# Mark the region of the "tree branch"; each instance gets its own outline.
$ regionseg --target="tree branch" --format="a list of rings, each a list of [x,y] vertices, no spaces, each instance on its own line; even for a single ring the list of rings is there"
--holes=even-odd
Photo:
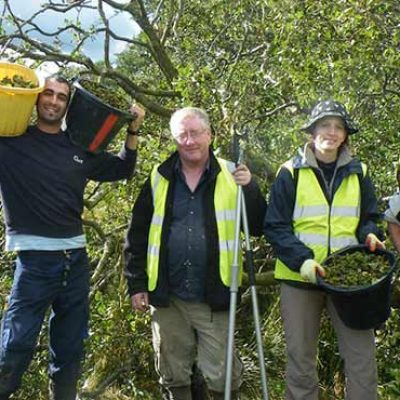
[[[85,219],[82,219],[82,222],[84,226],[92,227],[91,228],[95,231],[102,241],[106,241],[107,240],[107,236],[104,232],[100,225],[94,221]]]
[[[244,125],[250,122],[257,120],[262,120],[266,118],[270,117],[278,113],[287,108],[291,107],[295,107],[297,110],[302,111],[302,109],[297,102],[288,102],[277,107],[262,114],[258,115],[255,116],[250,119],[244,121],[243,123]]]
[[[177,72],[169,58],[163,45],[159,40],[157,32],[149,21],[144,5],[141,0],[123,4],[110,0],[98,0],[96,8],[87,1],[81,0],[63,5],[50,2],[43,5],[41,9],[25,20],[18,18],[12,11],[9,0],[5,0],[8,13],[17,29],[7,37],[0,37],[0,44],[8,47],[16,52],[18,57],[29,58],[40,62],[51,61],[60,63],[65,66],[71,63],[77,64],[84,68],[92,74],[98,76],[107,76],[117,80],[126,93],[139,102],[150,111],[160,116],[167,117],[171,115],[172,110],[166,108],[159,103],[150,99],[148,96],[172,98],[179,96],[176,92],[164,90],[157,90],[135,84],[127,75],[113,69],[110,59],[110,39],[121,40],[127,43],[140,46],[150,53],[152,57],[157,63],[169,83],[177,76]],[[69,23],[65,26],[60,27],[52,32],[45,30],[36,23],[35,18],[42,15],[49,10],[61,13],[73,9],[79,9],[83,8],[96,9],[102,21],[103,26],[86,31],[77,24]],[[143,41],[125,38],[115,34],[110,28],[108,20],[104,10],[104,2],[117,10],[128,12],[142,29],[148,41]],[[95,63],[81,52],[86,42],[99,33],[104,33],[104,65]],[[61,53],[58,35],[68,31],[73,31],[78,39],[72,51],[68,53]],[[32,32],[54,39],[54,44],[45,43],[33,38]]]
[[[111,69],[110,58],[110,35],[109,30],[110,32],[108,20],[104,12],[103,6],[103,2],[102,0],[98,0],[98,11],[105,27],[104,48],[104,62],[107,69]]]
[[[171,83],[178,75],[177,71],[169,57],[164,47],[159,39],[157,31],[155,30],[150,22],[142,0],[136,0],[123,5],[111,0],[102,0],[106,3],[117,9],[128,11],[146,35],[152,48],[152,55],[169,83]]]

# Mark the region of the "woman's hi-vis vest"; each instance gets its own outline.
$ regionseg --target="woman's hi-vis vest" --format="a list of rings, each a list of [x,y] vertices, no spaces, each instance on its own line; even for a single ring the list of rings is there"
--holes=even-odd
[[[235,167],[234,163],[218,158],[218,162],[220,166],[221,170],[217,177],[214,195],[214,203],[217,226],[219,245],[219,260],[220,278],[225,286],[230,286],[231,280],[231,270],[234,256],[235,228],[237,194],[238,188],[232,176]],[[169,181],[162,176],[158,171],[158,166],[156,166],[151,173],[151,183],[154,211],[150,227],[148,239],[147,264],[148,290],[152,291],[156,288],[158,275],[162,227],[165,215],[165,207],[169,185]],[[241,283],[242,275],[242,259],[240,251],[239,253],[239,284]]]
[[[295,204],[293,214],[293,230],[297,238],[314,251],[314,260],[321,262],[331,253],[347,246],[357,244],[356,231],[359,223],[360,213],[360,182],[357,174],[352,174],[344,178],[335,194],[331,206],[328,202],[315,174],[311,168],[299,168]],[[304,281],[300,274],[291,270],[278,258],[275,269],[275,278],[285,280]],[[294,171],[291,163],[286,163],[285,167],[294,175]],[[366,175],[366,166],[362,163],[363,175]]]

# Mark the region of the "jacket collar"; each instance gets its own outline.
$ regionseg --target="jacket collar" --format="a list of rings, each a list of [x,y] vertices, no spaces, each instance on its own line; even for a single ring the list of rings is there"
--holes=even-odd
[[[293,168],[299,169],[300,168],[310,168],[320,169],[316,158],[311,146],[311,143],[307,143],[303,148],[299,149],[298,153],[293,159]],[[338,157],[336,165],[336,169],[343,167],[350,173],[363,173],[362,168],[360,161],[352,157],[348,148],[349,147],[343,147]]]
[[[158,170],[159,172],[165,179],[170,180],[172,179],[177,163],[179,159],[179,154],[176,150],[172,155],[159,165]],[[209,151],[209,166],[211,177],[212,179],[219,173],[221,169],[217,160],[211,148]]]
[[[300,168],[306,167],[319,168],[317,160],[314,151],[312,150],[311,143],[307,143],[302,149],[299,149],[298,155],[295,157],[294,164],[295,167]],[[353,159],[349,151],[348,147],[343,147],[338,156],[336,163],[336,167],[338,168],[351,163]]]

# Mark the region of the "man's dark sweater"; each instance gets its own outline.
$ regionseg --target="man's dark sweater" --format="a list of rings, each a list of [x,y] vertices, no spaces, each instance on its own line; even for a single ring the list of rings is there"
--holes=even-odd
[[[83,233],[81,219],[84,191],[88,179],[102,182],[107,181],[113,181],[131,177],[136,163],[136,151],[124,148],[118,156],[108,153],[92,154],[84,151],[72,143],[68,136],[68,131],[57,134],[49,134],[42,132],[35,127],[30,127],[25,135],[14,137],[0,137],[0,191],[3,207],[4,218],[8,234],[27,234],[55,238],[70,238]]]

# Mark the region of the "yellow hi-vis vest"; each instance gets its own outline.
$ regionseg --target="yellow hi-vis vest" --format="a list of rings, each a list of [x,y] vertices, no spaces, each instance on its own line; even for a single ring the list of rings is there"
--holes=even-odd
[[[231,280],[231,269],[234,256],[235,226],[237,203],[237,194],[238,188],[233,178],[231,173],[235,168],[234,163],[218,158],[217,160],[220,166],[221,170],[217,177],[214,195],[214,203],[219,244],[219,267],[221,279],[224,285],[230,286]],[[165,215],[165,209],[169,183],[158,171],[158,166],[152,169],[151,178],[151,183],[154,211],[150,227],[148,239],[147,264],[148,290],[153,291],[156,287],[158,276],[160,249],[162,231],[162,227]],[[242,275],[242,261],[241,252],[239,252],[239,284],[241,283]]]
[[[357,244],[356,232],[360,216],[360,186],[358,174],[352,174],[344,178],[336,192],[330,207],[326,198],[315,174],[311,168],[299,168],[295,204],[293,214],[293,228],[295,236],[314,251],[314,260],[321,262],[328,256],[328,251],[333,252],[347,246]],[[287,267],[281,260],[277,259],[275,270],[275,278],[287,280],[304,281],[300,274]],[[285,164],[294,177],[293,166]],[[366,172],[366,166],[362,163],[363,176]]]

